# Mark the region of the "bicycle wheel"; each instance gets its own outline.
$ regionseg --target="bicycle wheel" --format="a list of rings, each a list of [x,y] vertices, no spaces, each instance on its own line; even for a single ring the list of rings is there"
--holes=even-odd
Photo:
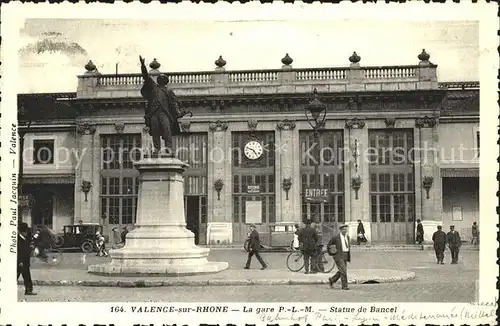
[[[320,258],[321,259],[322,259],[324,270],[323,272],[325,273],[329,273],[334,269],[335,265],[335,261],[334,261],[333,257],[327,254],[323,253]]]
[[[63,258],[63,254],[62,254],[61,250],[57,249],[51,249],[46,253],[48,258],[47,259],[46,263],[52,266],[56,266],[60,264]]]
[[[299,272],[304,266],[304,259],[301,251],[296,251],[295,252],[291,252],[287,257],[286,264],[289,270],[293,272]]]

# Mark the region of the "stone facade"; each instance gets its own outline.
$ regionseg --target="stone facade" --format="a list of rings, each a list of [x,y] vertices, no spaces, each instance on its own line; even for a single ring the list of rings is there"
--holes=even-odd
[[[441,122],[448,125],[463,123],[477,127],[480,108],[470,100],[479,96],[478,83],[473,83],[461,90],[455,90],[455,84],[437,82],[436,67],[427,60],[413,66],[389,67],[361,67],[357,61],[347,68],[293,69],[288,65],[276,70],[248,71],[227,71],[221,66],[210,72],[167,74],[182,108],[193,112],[193,117],[181,119],[181,128],[186,135],[204,135],[206,163],[195,168],[203,185],[200,196],[199,216],[195,232],[200,233],[200,242],[208,244],[225,244],[244,241],[245,223],[235,218],[234,167],[231,151],[235,133],[273,134],[276,149],[273,159],[273,192],[268,193],[267,220],[258,226],[262,234],[269,234],[270,227],[300,223],[305,217],[302,202],[303,186],[301,170],[303,156],[302,145],[303,133],[312,130],[304,113],[314,88],[326,109],[325,130],[339,131],[342,136],[342,147],[357,154],[340,167],[343,194],[335,205],[336,220],[325,223],[325,227],[335,228],[338,223],[349,223],[351,236],[355,239],[357,220],[363,221],[368,240],[376,242],[414,242],[414,220],[419,219],[423,221],[427,242],[436,225],[443,222],[443,195],[440,154],[415,151],[415,160],[411,168],[411,179],[404,184],[409,190],[401,198],[411,198],[412,211],[396,212],[399,194],[391,194],[390,222],[381,222],[385,197],[372,189],[374,171],[383,172],[383,166],[376,169],[366,160],[358,156],[372,146],[374,132],[384,132],[395,143],[400,131],[410,135],[412,148],[440,148]],[[110,75],[88,72],[80,77],[76,94],[53,102],[69,106],[78,113],[43,130],[45,137],[57,138],[63,128],[75,128],[63,137],[72,139],[79,154],[71,163],[74,168],[74,220],[105,224],[109,230],[116,224],[106,219],[102,212],[103,181],[102,137],[106,135],[138,135],[142,148],[149,148],[151,141],[142,122],[144,103],[139,92],[142,80],[140,74]],[[24,114],[21,122],[35,120],[27,131],[27,137],[38,138],[37,133],[29,131],[48,125],[48,121]],[[57,163],[35,173],[42,175],[58,174],[58,168]],[[462,106],[450,94],[469,93]],[[463,168],[468,171],[479,168],[477,160]],[[86,193],[81,185],[88,180],[92,186]],[[25,166],[24,175],[33,174],[31,166]],[[389,237],[390,232],[407,233],[399,237]],[[375,201],[380,213],[372,213]],[[405,219],[403,223],[392,223],[399,218]],[[468,111],[468,120],[464,122],[464,112]],[[394,173],[389,165],[386,173]],[[324,204],[322,213],[330,209]],[[457,144],[443,144],[452,148]],[[248,196],[258,200],[259,195]],[[116,210],[123,214],[124,208]]]

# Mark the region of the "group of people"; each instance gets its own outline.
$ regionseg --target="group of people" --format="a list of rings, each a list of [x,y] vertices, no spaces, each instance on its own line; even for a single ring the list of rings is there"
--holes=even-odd
[[[432,240],[433,242],[437,260],[437,264],[444,264],[444,253],[447,245],[450,250],[451,254],[451,264],[458,264],[459,250],[461,246],[461,240],[460,235],[455,229],[454,225],[450,225],[450,230],[447,234],[442,230],[442,226],[437,226],[437,231],[433,233]]]
[[[303,229],[297,223],[295,226],[294,246],[302,252],[304,260],[305,274],[312,274],[325,271],[321,257],[323,246],[321,230],[321,224],[312,222],[311,220],[307,220]],[[329,255],[332,255],[338,270],[333,276],[329,278],[329,283],[332,288],[340,278],[343,290],[349,290],[347,280],[347,262],[350,262],[351,257],[350,252],[350,240],[347,234],[348,226],[344,224],[339,226],[339,232],[331,238],[327,245]],[[251,264],[252,257],[255,256],[260,263],[262,271],[268,267],[268,266],[261,256],[260,251],[261,245],[259,235],[255,225],[250,224],[251,231],[249,235],[249,251],[245,269],[249,269]]]
[[[444,253],[447,246],[449,248],[451,256],[451,264],[458,264],[459,253],[462,242],[459,232],[455,230],[455,226],[450,224],[450,230],[447,234],[442,230],[442,226],[439,225],[436,232],[433,233],[432,239],[437,261],[437,264],[444,264]],[[479,243],[479,229],[477,222],[473,222],[471,230],[472,236],[470,243],[476,247]],[[424,233],[423,226],[420,220],[417,220],[416,241],[418,244],[422,244],[424,240]]]

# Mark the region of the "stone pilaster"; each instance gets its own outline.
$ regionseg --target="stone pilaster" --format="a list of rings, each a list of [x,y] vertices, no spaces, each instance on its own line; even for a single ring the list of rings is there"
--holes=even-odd
[[[369,171],[369,165],[366,159],[366,153],[369,146],[368,135],[368,131],[365,127],[365,121],[354,118],[346,122],[346,128],[345,132],[346,138],[345,143],[348,149],[344,154],[349,156],[344,158],[345,165],[346,199],[346,206],[349,208],[346,211],[346,223],[349,224],[349,234],[352,240],[356,238],[357,220],[361,220],[365,228],[367,240],[371,241],[369,202],[369,184],[370,180]],[[359,184],[361,180],[356,196],[355,184]]]
[[[217,121],[209,124],[208,145],[208,174],[207,178],[208,188],[208,207],[207,244],[227,244],[232,242],[232,215],[226,213],[232,211],[232,202],[231,198],[232,194],[231,153],[229,150],[231,147],[231,134],[228,130],[228,122]],[[215,185],[217,180],[222,180],[222,188],[218,194]]]
[[[298,131],[295,127],[295,122],[288,120],[284,120],[277,123],[277,133],[276,167],[276,189],[277,221],[286,222],[300,222],[300,157],[299,159],[300,152],[296,150],[299,146]],[[290,179],[291,185],[287,195],[283,185],[285,179]],[[296,207],[299,201],[299,211]]]
[[[74,217],[75,221],[81,220],[84,222],[98,222],[94,216],[96,210],[99,211],[99,202],[98,198],[99,194],[99,187],[94,184],[95,180],[94,174],[99,175],[99,166],[95,166],[95,156],[97,156],[95,148],[94,140],[96,128],[95,124],[83,123],[79,123],[77,126],[77,132],[79,136],[79,150],[78,154],[81,160],[75,170],[75,213]],[[93,185],[87,195],[87,200],[85,200],[85,194],[82,188],[83,181],[89,181]]]
[[[425,117],[416,120],[416,126],[419,132],[417,134],[419,138],[420,154],[419,161],[415,168],[419,170],[419,180],[415,184],[417,188],[414,190],[420,194],[417,197],[416,205],[420,205],[420,214],[415,217],[422,220],[424,228],[424,241],[429,242],[437,224],[442,222],[442,188],[440,170],[439,143],[437,121],[433,118]]]
[[[91,218],[92,222],[98,223],[102,224],[102,217],[100,213],[101,207],[100,209],[101,174],[101,152],[100,137],[98,133],[94,133],[93,137],[92,152],[92,177],[91,181],[93,186],[91,190],[88,195],[88,199],[92,200],[91,211]]]

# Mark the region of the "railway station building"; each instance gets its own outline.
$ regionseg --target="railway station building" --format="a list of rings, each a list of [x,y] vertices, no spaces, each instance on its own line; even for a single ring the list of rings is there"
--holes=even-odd
[[[346,59],[345,68],[293,68],[293,59],[287,54],[279,63],[281,68],[270,70],[230,71],[222,57],[217,60],[213,71],[167,73],[181,109],[191,111],[194,116],[180,119],[182,134],[174,138],[174,151],[190,165],[184,176],[186,222],[199,244],[237,244],[245,241],[249,223],[255,223],[262,234],[315,217],[319,219],[325,237],[336,230],[339,223],[349,223],[351,237],[356,238],[357,219],[362,221],[369,241],[373,243],[409,244],[415,242],[416,219],[421,219],[428,242],[437,225],[454,225],[464,239],[471,238],[471,224],[479,219],[479,81],[438,81],[438,66],[430,61],[430,56],[423,50],[409,65],[365,67],[356,53]],[[134,226],[138,194],[138,173],[133,164],[153,143],[144,122],[145,101],[141,96],[142,77],[139,73],[121,74],[101,74],[90,61],[78,77],[78,88],[72,93],[18,94],[19,129],[23,138],[22,192],[23,198],[22,219],[31,225],[47,225],[59,233],[65,225],[81,222],[101,223],[108,233],[116,226]],[[307,109],[313,102],[324,108],[324,121],[316,139]],[[161,63],[155,59],[150,65],[152,77],[161,72]],[[311,197],[321,197],[321,201],[311,201]]]

